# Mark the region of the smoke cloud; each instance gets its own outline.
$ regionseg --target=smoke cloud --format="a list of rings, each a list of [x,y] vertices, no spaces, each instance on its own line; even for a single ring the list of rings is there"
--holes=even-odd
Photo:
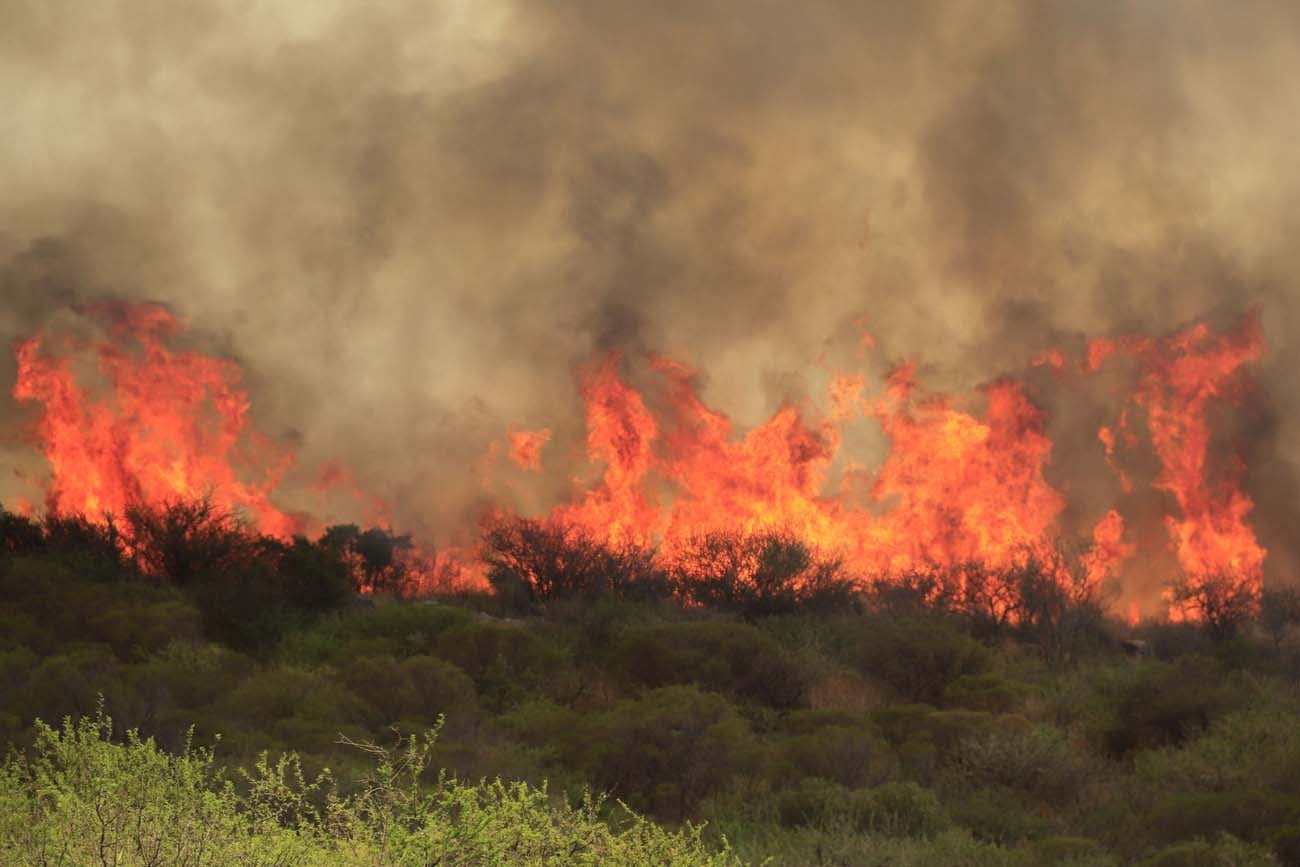
[[[161,300],[189,320],[203,342],[245,364],[260,429],[298,443],[304,467],[338,456],[396,504],[398,524],[433,534],[469,525],[483,494],[473,468],[508,427],[555,429],[546,462],[564,466],[582,436],[574,367],[608,345],[678,355],[705,373],[703,396],[746,425],[820,385],[808,377],[822,353],[852,358],[854,317],[865,316],[880,350],[864,364],[878,374],[893,360],[917,359],[928,387],[966,389],[1003,373],[1025,375],[1028,358],[1050,346],[1078,350],[1089,335],[1170,331],[1200,316],[1222,324],[1256,307],[1271,348],[1257,372],[1265,388],[1246,418],[1259,525],[1274,570],[1294,567],[1295,466],[1300,454],[1296,345],[1300,212],[1300,125],[1292,84],[1300,74],[1300,6],[1259,1],[1245,11],[1213,0],[1150,2],[771,2],[588,0],[313,3],[138,0],[85,5],[57,0],[0,0],[0,90],[7,98],[0,146],[0,334],[9,341],[65,315],[69,304],[102,297]],[[1080,396],[1047,394],[1062,474],[1079,452],[1095,451],[1096,405]],[[5,454],[16,466],[33,460],[11,434]],[[26,411],[5,399],[0,414],[14,431]],[[850,443],[869,452],[880,445],[866,432]]]

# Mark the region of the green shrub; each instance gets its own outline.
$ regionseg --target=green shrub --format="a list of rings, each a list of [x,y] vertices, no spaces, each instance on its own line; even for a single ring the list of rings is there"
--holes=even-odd
[[[37,723],[35,753],[29,760],[13,755],[0,768],[0,864],[113,864],[129,867],[166,864],[209,865],[388,865],[402,867],[440,863],[495,865],[671,865],[720,867],[737,863],[729,851],[706,847],[697,828],[669,832],[624,809],[609,811],[601,798],[585,797],[575,806],[553,805],[547,791],[519,783],[462,784],[444,774],[431,781],[426,771],[434,739],[409,740],[390,750],[364,742],[357,744],[375,763],[351,796],[341,796],[328,774],[309,779],[294,755],[272,762],[263,755],[238,789],[215,767],[212,751],[185,746],[178,755],[169,755],[131,730],[120,744],[112,740],[113,722],[101,713],[55,730]]]
[[[913,782],[891,782],[853,793],[852,802],[856,824],[865,831],[893,836],[929,837],[939,832],[946,823],[944,811],[936,794],[929,789]]]
[[[1027,809],[1014,790],[996,786],[987,786],[976,789],[959,790],[944,797],[944,803],[951,821],[969,830],[979,839],[1000,844],[1012,844],[1042,836],[1048,831],[1048,823],[1035,812]]]
[[[1138,750],[1182,743],[1205,730],[1215,717],[1231,709],[1234,697],[1219,668],[1213,661],[1200,657],[1188,657],[1173,665],[1151,663],[1143,667],[1120,696],[1111,721],[1103,733],[1104,744],[1113,755],[1124,756]]]
[[[740,775],[753,771],[755,747],[747,724],[724,697],[700,691],[693,686],[672,686],[650,691],[634,699],[623,700],[607,712],[588,718],[582,725],[581,754],[573,757],[596,784],[630,803],[664,817],[680,821],[689,815],[702,798],[721,791]]]
[[[779,792],[776,797],[777,820],[786,827],[808,826],[831,829],[844,824],[864,833],[891,836],[931,836],[943,829],[945,822],[944,812],[937,796],[931,790],[912,782],[887,783],[871,788],[851,789],[829,780],[808,777]]]
[[[1144,823],[1155,840],[1164,843],[1193,839],[1217,832],[1223,832],[1243,840],[1261,840],[1264,830],[1300,824],[1300,800],[1257,789],[1234,789],[1221,792],[1203,792],[1175,794],[1162,799],[1147,810]]]
[[[319,665],[366,655],[390,654],[399,657],[430,653],[445,630],[471,623],[474,613],[456,606],[424,603],[397,603],[379,602],[363,597],[348,609],[287,631],[277,651],[277,657],[283,661],[302,666]]]
[[[835,817],[847,816],[850,812],[850,790],[840,783],[815,777],[804,777],[793,785],[781,790],[776,797],[776,810],[779,823],[789,827],[826,825]]]
[[[531,695],[558,692],[569,682],[570,664],[566,647],[542,637],[540,631],[520,624],[473,621],[451,626],[440,633],[435,640],[435,654],[455,664],[472,678],[487,705],[495,711],[508,709]]]
[[[400,661],[390,656],[370,656],[353,659],[339,668],[338,678],[348,689],[375,710],[381,722],[390,725],[400,720],[421,720],[431,724],[441,715],[446,715],[461,724],[475,711],[476,691],[473,683],[468,676],[453,664],[427,655],[416,655]]]
[[[896,763],[888,745],[868,726],[826,725],[815,730],[785,737],[779,742],[778,752],[781,775],[787,777],[791,775],[822,778],[853,788],[883,781],[893,772]]]
[[[1300,796],[1300,727],[1296,724],[1297,710],[1288,703],[1281,706],[1253,708],[1228,714],[1214,721],[1204,734],[1184,744],[1139,753],[1134,759],[1137,778],[1152,786],[1167,790],[1196,791],[1200,790],[1221,791],[1234,788],[1267,787],[1295,796]]]
[[[1265,849],[1253,846],[1226,835],[1217,838],[1213,841],[1199,840],[1170,844],[1141,862],[1142,867],[1279,867],[1279,862]]]
[[[805,674],[769,637],[751,625],[723,622],[701,622],[656,625],[627,631],[610,654],[608,668],[625,683],[633,687],[653,688],[675,684],[695,683],[705,688],[780,709],[793,708],[802,702],[807,686]]]
[[[943,703],[947,706],[974,710],[1005,713],[1019,709],[1035,691],[1028,685],[1011,680],[998,673],[986,672],[981,674],[963,675],[947,685],[943,693]]]
[[[1088,762],[1072,750],[1063,733],[1048,726],[1037,726],[1024,731],[1001,728],[993,728],[966,739],[954,752],[950,764],[950,773],[960,779],[964,785],[973,787],[991,784],[1019,790],[1051,804],[1064,805],[1077,798],[1087,782],[1090,770]]]
[[[1099,843],[1088,838],[1053,836],[1034,841],[1025,848],[1025,867],[1111,867],[1115,862],[1107,856]]]
[[[990,654],[984,647],[944,620],[882,617],[876,616],[865,621],[855,659],[861,672],[888,685],[907,701],[937,704],[950,684],[964,676],[981,674],[990,667]]]

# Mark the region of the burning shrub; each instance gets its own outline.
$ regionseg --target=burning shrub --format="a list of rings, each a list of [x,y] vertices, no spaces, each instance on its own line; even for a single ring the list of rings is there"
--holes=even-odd
[[[671,570],[671,580],[680,597],[691,603],[738,611],[746,618],[790,612],[803,607],[833,609],[852,605],[856,595],[855,583],[843,575],[843,562],[822,555],[792,534],[784,531],[769,530],[753,533],[734,531],[713,531],[696,537],[675,557]]]
[[[1210,634],[1218,640],[1233,637],[1241,625],[1251,619],[1258,612],[1260,599],[1259,583],[1257,577],[1225,571],[1211,574],[1187,575],[1172,583],[1169,588],[1169,597],[1172,610],[1186,618],[1202,623]]]
[[[78,514],[49,513],[40,524],[44,539],[41,550],[73,567],[80,574],[91,580],[99,582],[118,581],[136,576],[136,571],[126,558],[123,533],[111,516],[98,523]]]
[[[662,582],[654,565],[652,551],[634,546],[615,547],[603,543],[577,525],[555,520],[550,521],[511,516],[493,521],[485,530],[483,559],[488,567],[488,579],[495,592],[506,597],[531,602],[576,597],[590,597],[612,592],[649,592],[652,596]]]
[[[0,506],[0,553],[13,555],[35,551],[44,546],[44,532],[40,524],[28,517],[10,512]]]
[[[407,556],[414,547],[410,535],[395,535],[385,529],[371,528],[363,531],[355,524],[329,526],[319,541],[320,545],[335,552],[351,570],[356,588],[362,591],[400,593],[405,592],[410,582]]]
[[[186,586],[206,581],[221,580],[227,575],[246,569],[250,562],[257,559],[258,537],[232,513],[218,506],[209,498],[169,501],[157,507],[138,504],[128,508],[125,517],[129,549],[136,564],[145,575]]]

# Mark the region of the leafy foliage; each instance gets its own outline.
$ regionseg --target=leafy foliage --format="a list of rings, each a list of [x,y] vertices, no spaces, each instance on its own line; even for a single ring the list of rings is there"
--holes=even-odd
[[[499,782],[466,785],[443,773],[427,781],[432,736],[402,740],[392,750],[367,742],[346,742],[366,753],[374,763],[352,795],[341,794],[328,771],[309,779],[292,753],[274,761],[263,755],[237,788],[216,765],[212,750],[193,748],[188,740],[178,755],[169,755],[131,729],[120,743],[112,739],[113,721],[101,712],[54,729],[37,722],[35,755],[30,759],[10,758],[0,770],[0,858],[4,863],[158,865],[424,865],[440,862],[491,865],[646,864],[727,865],[736,859],[703,843],[698,828],[667,832],[620,807],[617,828],[602,820],[604,800],[587,795],[575,806],[553,804],[546,789]]]

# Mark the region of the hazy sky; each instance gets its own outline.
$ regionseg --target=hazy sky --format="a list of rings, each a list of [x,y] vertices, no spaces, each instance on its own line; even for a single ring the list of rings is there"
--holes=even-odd
[[[1272,347],[1260,372],[1277,406],[1258,421],[1255,477],[1265,537],[1290,537],[1297,441],[1295,377],[1300,215],[1300,6],[1292,2],[1102,2],[666,0],[267,2],[224,0],[0,0],[0,329],[8,341],[50,320],[67,300],[107,296],[162,300],[189,319],[207,347],[236,356],[247,368],[260,428],[298,442],[304,464],[339,455],[397,504],[408,526],[443,527],[474,511],[478,489],[468,469],[507,427],[555,427],[553,457],[561,462],[581,429],[573,367],[605,345],[673,354],[706,371],[705,396],[746,424],[820,386],[815,361],[826,350],[852,358],[854,316],[866,315],[881,348],[866,370],[915,357],[928,385],[964,389],[1002,373],[1020,374],[1038,349],[1136,329],[1162,333],[1203,315],[1219,323],[1256,304]],[[1055,424],[1059,452],[1096,440],[1062,407]]]

